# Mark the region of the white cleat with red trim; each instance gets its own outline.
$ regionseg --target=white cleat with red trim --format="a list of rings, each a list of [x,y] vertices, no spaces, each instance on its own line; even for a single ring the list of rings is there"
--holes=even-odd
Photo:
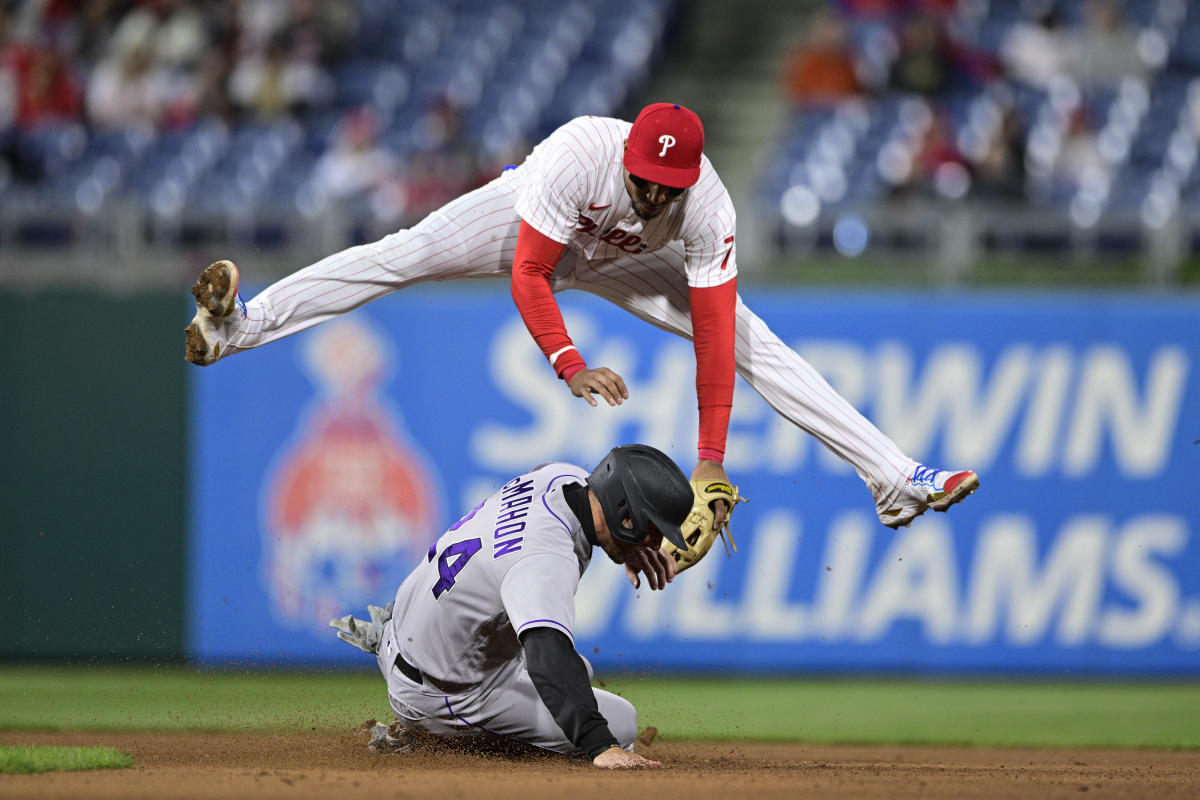
[[[956,472],[917,465],[907,480],[901,500],[894,506],[879,512],[880,521],[888,527],[895,529],[907,526],[917,517],[929,509],[944,512],[976,491],[979,485],[978,475],[970,470]]]

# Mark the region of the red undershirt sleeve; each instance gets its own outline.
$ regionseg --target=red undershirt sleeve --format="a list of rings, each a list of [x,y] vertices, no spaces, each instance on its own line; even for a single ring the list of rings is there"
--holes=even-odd
[[[736,295],[736,278],[717,286],[701,288],[691,287],[689,291],[696,363],[696,385],[699,414],[698,450],[700,459],[723,461],[734,388]]]
[[[519,230],[511,278],[511,294],[529,332],[559,377],[568,382],[577,373],[586,367],[586,363],[570,339],[550,286],[550,279],[556,265],[566,246],[546,236],[522,220]]]

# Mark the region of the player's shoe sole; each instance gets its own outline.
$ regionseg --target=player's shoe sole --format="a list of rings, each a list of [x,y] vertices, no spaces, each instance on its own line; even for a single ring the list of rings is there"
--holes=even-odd
[[[960,502],[977,490],[979,486],[978,474],[968,470],[955,473],[947,479],[942,490],[928,494],[924,502],[908,506],[903,506],[889,509],[880,515],[881,522],[888,527],[894,529],[908,526],[929,508],[939,512],[945,512],[952,506]]]
[[[238,269],[230,260],[220,260],[206,267],[191,288],[196,303],[197,313],[185,331],[185,358],[188,362],[203,366],[213,363],[221,357],[221,344],[216,329],[218,323],[231,315],[237,304],[239,277]]]
[[[972,471],[967,470],[957,473],[948,479],[941,493],[931,494],[928,499],[929,508],[939,512],[946,512],[951,506],[960,502],[979,488],[979,477]]]

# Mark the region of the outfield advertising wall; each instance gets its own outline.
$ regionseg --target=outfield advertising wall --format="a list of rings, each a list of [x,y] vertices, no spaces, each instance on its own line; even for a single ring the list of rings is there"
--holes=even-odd
[[[982,490],[948,514],[928,514],[898,533],[877,524],[868,492],[853,471],[775,413],[739,379],[725,465],[751,502],[737,509],[735,557],[716,551],[662,593],[633,592],[617,567],[597,558],[578,593],[577,645],[597,667],[753,671],[946,671],[1063,674],[1200,674],[1200,376],[1200,299],[1077,295],[855,294],[746,291],[746,302],[912,456],[928,463],[980,472]],[[442,529],[513,475],[548,459],[592,465],[617,442],[646,441],[668,450],[687,471],[694,462],[696,418],[691,347],[586,294],[560,295],[568,326],[592,365],[606,364],[625,376],[632,398],[620,408],[589,408],[554,379],[503,290],[456,287],[407,291],[310,331],[192,373],[193,453],[189,654],[203,661],[358,663],[357,652],[339,643],[325,625],[329,618],[387,602],[399,581]]]

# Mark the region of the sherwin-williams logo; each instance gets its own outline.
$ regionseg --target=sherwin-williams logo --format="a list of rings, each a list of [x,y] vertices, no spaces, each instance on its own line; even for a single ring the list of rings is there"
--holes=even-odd
[[[264,508],[262,577],[274,617],[287,628],[311,630],[315,636],[325,637],[327,621],[349,608],[385,603],[434,538],[437,518],[435,480],[404,432],[400,413],[379,400],[377,389],[392,365],[384,339],[357,319],[346,319],[321,327],[303,352],[304,366],[322,393],[298,424],[293,441],[264,482]]]

